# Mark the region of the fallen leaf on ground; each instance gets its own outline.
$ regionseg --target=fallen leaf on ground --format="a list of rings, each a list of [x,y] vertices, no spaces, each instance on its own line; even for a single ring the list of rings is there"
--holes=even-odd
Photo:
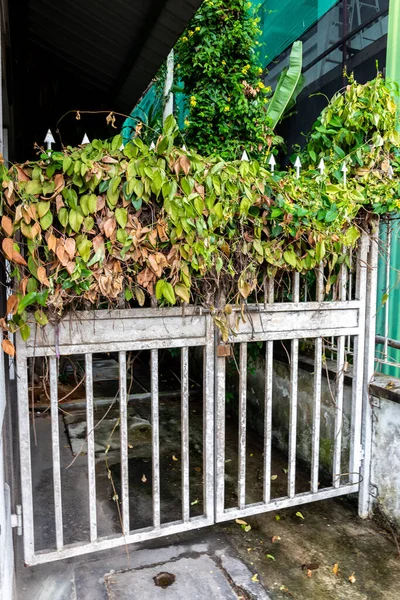
[[[286,468],[282,468],[282,470],[286,475],[288,473],[288,469]]]
[[[247,522],[241,519],[236,519],[235,522],[240,525],[247,525]]]
[[[174,455],[172,455],[172,460],[174,461],[178,461],[179,459]]]
[[[251,529],[251,525],[247,524],[248,525],[241,525],[242,529],[246,532],[249,532]]]
[[[274,556],[270,554],[266,554],[266,558],[270,559],[271,560],[275,561],[275,557]]]
[[[272,481],[276,480],[278,476],[275,474],[276,475],[272,475],[271,478]]]
[[[202,468],[201,470],[201,467],[195,467],[195,471],[197,472],[201,472]]]
[[[144,484],[145,483],[147,482],[147,478],[146,478],[145,474],[143,474],[141,480]]]
[[[281,519],[279,515],[275,515],[275,520],[278,521]]]
[[[254,582],[259,582],[258,578],[258,574],[256,574],[252,576],[251,580]]]
[[[301,566],[302,570],[312,570],[310,571],[317,570],[319,567],[319,563],[306,563]]]
[[[254,549],[250,547],[251,548],[247,548],[248,553],[249,553]]]
[[[281,537],[277,535],[274,535],[271,540],[272,542],[273,543],[274,543],[281,540]]]
[[[335,563],[332,569],[332,573],[337,576],[339,571],[339,564],[337,563]]]
[[[288,592],[288,588],[284,585],[281,585],[279,589],[281,591]]]
[[[195,500],[192,502],[191,501],[191,506],[197,505],[199,502],[199,500],[197,499]]]
[[[348,578],[349,582],[353,584],[356,582],[356,578],[354,574],[354,571]]]
[[[312,570],[308,569],[307,572],[307,577],[312,577]]]
[[[296,516],[304,520],[304,518],[303,514],[299,511],[297,513],[296,511]]]

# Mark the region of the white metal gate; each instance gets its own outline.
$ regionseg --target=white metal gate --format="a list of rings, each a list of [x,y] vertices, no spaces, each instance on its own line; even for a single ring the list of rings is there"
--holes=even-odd
[[[143,309],[79,314],[64,318],[58,326],[46,326],[27,342],[17,339],[17,362],[19,433],[21,464],[24,549],[26,565],[42,563],[177,533],[223,521],[360,491],[360,515],[367,516],[368,506],[370,424],[371,418],[368,397],[368,383],[373,371],[374,308],[377,244],[369,250],[369,239],[365,234],[361,241],[354,271],[348,271],[344,263],[339,275],[338,297],[324,298],[324,275],[322,267],[317,272],[316,298],[300,297],[300,275],[293,274],[290,301],[276,302],[273,281],[266,281],[265,304],[246,305],[243,319],[237,320],[238,310],[231,315],[233,327],[236,331],[228,343],[239,346],[237,507],[225,507],[225,429],[227,344],[222,344],[211,315],[193,307],[183,309]],[[63,494],[61,478],[58,390],[58,358],[75,354],[85,355],[88,495],[90,527],[86,542],[64,543]],[[92,356],[101,352],[119,353],[120,456],[121,468],[121,532],[107,537],[98,535],[94,429],[94,408]],[[127,351],[150,350],[151,359],[152,526],[136,530],[130,520],[127,421],[128,402],[126,368]],[[28,368],[28,360],[34,357],[49,357],[55,536],[55,547],[45,550],[35,548]],[[166,348],[180,348],[181,356],[181,520],[163,523],[160,515],[159,379],[158,352]],[[257,342],[265,342],[265,369],[263,467],[263,500],[258,502],[247,501],[246,492],[246,421],[247,344]],[[274,344],[289,341],[290,367],[289,397],[287,495],[277,498],[271,498],[271,471]],[[203,347],[203,515],[191,517],[189,489],[189,349],[193,347]],[[308,491],[296,492],[296,436],[297,432],[299,339],[312,339],[314,352],[311,477]],[[321,489],[319,482],[321,403],[321,383],[324,364],[324,344],[327,339],[335,340],[332,350],[337,366],[335,389],[335,432],[331,483]],[[344,478],[341,451],[345,357],[350,353],[352,357],[353,373],[349,464]]]

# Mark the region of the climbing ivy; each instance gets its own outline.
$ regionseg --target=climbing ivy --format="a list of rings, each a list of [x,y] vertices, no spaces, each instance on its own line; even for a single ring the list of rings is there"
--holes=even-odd
[[[79,148],[68,147],[62,152],[43,151],[38,161],[10,166],[0,165],[0,180],[2,185],[1,222],[2,250],[12,267],[14,292],[8,301],[7,312],[11,317],[0,321],[5,332],[19,330],[24,340],[29,336],[32,323],[42,325],[70,310],[94,307],[142,306],[152,298],[162,305],[196,302],[222,311],[227,304],[243,302],[254,294],[263,294],[262,281],[280,271],[311,271],[322,260],[331,274],[344,259],[343,247],[354,246],[371,213],[383,213],[398,210],[400,165],[392,152],[400,141],[396,129],[396,108],[386,83],[379,77],[363,87],[352,81],[343,96],[336,95],[317,121],[303,154],[305,166],[298,180],[290,170],[272,172],[257,161],[225,161],[217,155],[205,158],[191,150],[183,150],[179,145],[180,133],[172,116],[168,118],[153,150],[137,135],[122,150],[120,135],[109,141],[96,140]],[[322,155],[326,158],[326,174],[320,175],[315,165]],[[347,185],[343,185],[341,167],[346,160],[349,168]],[[225,337],[228,331],[219,312],[216,317]],[[15,352],[10,341],[5,339],[2,347],[10,353]],[[371,111],[372,104],[379,117],[363,114]],[[389,160],[394,168],[393,176],[389,169]]]

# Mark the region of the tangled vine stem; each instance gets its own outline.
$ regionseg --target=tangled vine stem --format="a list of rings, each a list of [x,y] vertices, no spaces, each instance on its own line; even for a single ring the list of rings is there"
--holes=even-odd
[[[361,230],[368,230],[374,214],[394,213],[399,207],[399,162],[392,152],[400,140],[396,128],[396,107],[387,84],[379,77],[363,86],[351,81],[343,95],[336,95],[318,119],[303,154],[304,169],[297,180],[289,170],[272,172],[258,161],[223,161],[219,156],[203,157],[193,151],[186,151],[176,145],[179,130],[173,117],[168,118],[154,149],[150,149],[140,137],[140,131],[122,150],[120,134],[109,141],[94,140],[79,149],[68,148],[61,152],[43,152],[38,161],[0,168],[3,195],[1,229],[3,253],[13,266],[14,293],[8,298],[7,313],[12,318],[0,320],[4,332],[19,330],[24,340],[30,336],[30,323],[44,324],[68,310],[139,305],[155,301],[162,305],[193,302],[210,307],[225,340],[228,336],[227,318],[231,304],[264,296],[264,278],[291,271],[308,272],[324,261],[328,288],[335,284],[338,267],[348,259],[342,248],[356,245]],[[315,166],[321,157],[326,158],[326,175],[320,175]],[[348,161],[347,185],[343,185],[341,169],[344,160]],[[4,338],[3,349],[13,355],[14,349],[9,338]]]

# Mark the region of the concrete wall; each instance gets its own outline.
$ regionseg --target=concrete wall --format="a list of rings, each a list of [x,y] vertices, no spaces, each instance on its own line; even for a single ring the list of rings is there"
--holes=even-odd
[[[311,455],[313,412],[313,387],[314,379],[312,362],[305,358],[300,361],[298,384],[298,406],[297,451],[298,457],[307,464],[311,462]],[[289,390],[290,368],[287,362],[274,359],[273,376],[273,407],[272,412],[273,444],[282,451],[286,452],[288,448],[289,398]],[[334,396],[335,392],[335,372],[329,364],[329,383],[326,370],[322,378],[321,402],[320,455],[321,470],[327,473],[332,473],[335,412]],[[253,429],[263,435],[264,394],[264,362],[260,360],[256,367],[248,375],[248,405],[249,421]],[[344,392],[344,412],[342,432],[342,472],[348,472],[349,454],[349,441],[351,406],[351,385],[345,385]]]

